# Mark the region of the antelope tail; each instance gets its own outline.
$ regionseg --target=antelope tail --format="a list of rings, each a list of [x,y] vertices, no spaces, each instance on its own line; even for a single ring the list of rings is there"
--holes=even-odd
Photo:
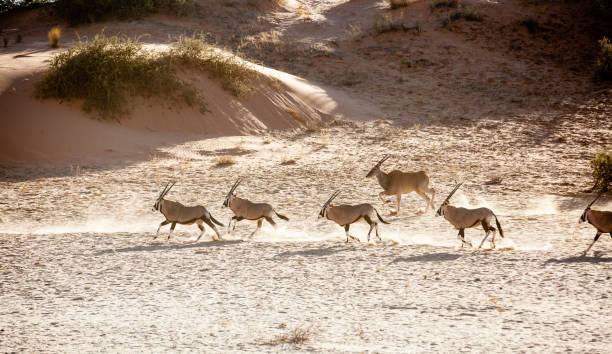
[[[382,223],[386,224],[390,224],[391,223],[387,222],[384,220],[382,218],[379,214],[377,210],[375,208],[374,211],[375,211],[378,218]]]
[[[289,221],[289,218],[285,216],[278,213],[274,210],[274,213],[280,218],[286,221]]]
[[[496,215],[494,213],[493,215],[495,218],[496,224],[499,231],[500,235],[503,239],[503,236],[504,238],[503,231]]]
[[[217,220],[211,215],[210,216],[210,217],[212,221],[213,222],[218,225],[220,226],[224,226],[224,224],[223,224]]]

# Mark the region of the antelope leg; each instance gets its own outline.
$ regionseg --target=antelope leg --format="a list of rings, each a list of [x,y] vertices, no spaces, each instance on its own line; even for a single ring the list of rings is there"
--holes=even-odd
[[[205,229],[204,228],[201,224],[197,224],[198,228],[202,231],[201,232],[197,238],[195,242],[198,242],[201,237],[204,233]]]
[[[176,222],[173,222],[170,229],[170,232],[169,232],[167,240],[169,240],[172,233],[173,232],[176,225]]]
[[[490,228],[493,234],[492,235],[491,244],[492,242],[492,248],[496,248],[495,242],[496,230],[496,229],[492,227]]]
[[[166,221],[161,222],[157,230],[156,235],[152,238],[155,239],[158,237],[160,229],[161,229],[161,227],[170,223],[168,220],[164,220]]]
[[[261,228],[263,221],[264,220],[260,219],[258,220],[257,221],[257,226],[255,230],[256,231],[253,231],[249,237],[250,238],[252,238],[255,233]]]
[[[267,221],[276,229],[277,224],[274,221],[271,217],[265,217],[266,221]]]
[[[402,194],[398,194],[397,197],[397,204],[396,215],[399,216],[400,214],[401,195]]]
[[[485,236],[481,242],[478,248],[479,249],[480,249],[488,237],[490,232],[489,228],[485,220],[482,220],[481,222],[482,226],[485,231]]]
[[[216,240],[220,240],[222,239],[216,227],[212,221],[208,219],[204,219],[204,222],[212,228],[216,234],[218,239]]]
[[[583,256],[587,256],[586,255],[593,245],[599,238],[601,234],[600,230],[599,232],[598,230],[593,241],[584,252],[583,255]]]
[[[374,223],[368,215],[365,215],[364,217],[365,221],[369,224],[370,228],[367,235],[367,241],[369,244],[370,240],[370,235],[374,227]]]
[[[417,194],[423,198],[426,202],[426,207],[423,213],[426,213],[430,206],[430,202],[431,203],[430,199],[425,193],[420,191],[416,191]],[[433,207],[432,208],[433,210]]]

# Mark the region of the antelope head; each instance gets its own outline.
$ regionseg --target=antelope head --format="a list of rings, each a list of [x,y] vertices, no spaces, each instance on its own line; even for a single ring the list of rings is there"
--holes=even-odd
[[[579,220],[579,224],[580,223],[587,221],[587,217],[586,215],[588,211],[590,211],[592,205],[599,199],[602,194],[602,192],[600,192],[594,200],[586,207]]]
[[[231,188],[227,195],[226,195],[225,199],[223,203],[223,207],[228,207],[230,206],[231,200],[235,195],[234,191],[240,183],[241,182],[241,178],[239,178],[234,184]]]
[[[448,205],[450,199],[453,195],[463,183],[464,182],[461,182],[453,189],[442,203],[436,213],[436,216],[443,216],[444,214],[444,207]]]
[[[176,182],[172,182],[172,184],[168,183],[167,184],[161,192],[157,199],[156,200],[153,207],[153,211],[161,210],[160,209],[160,203]]]
[[[326,217],[327,213],[327,211],[329,208],[331,202],[337,197],[340,192],[341,191],[337,191],[332,194],[332,195],[323,205],[321,210],[318,216],[318,218],[321,218]]]
[[[385,155],[370,171],[366,176],[366,178],[372,177],[380,167],[383,162],[387,160],[390,156],[391,155]]]

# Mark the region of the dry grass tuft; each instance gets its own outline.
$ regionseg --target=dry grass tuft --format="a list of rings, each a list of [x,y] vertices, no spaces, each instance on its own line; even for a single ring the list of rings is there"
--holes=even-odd
[[[286,333],[279,335],[268,341],[263,342],[262,344],[267,345],[292,344],[301,344],[306,342],[310,340],[314,332],[311,327],[305,328],[298,327]]]
[[[489,181],[484,182],[484,185],[497,185],[502,183],[503,179],[501,176],[492,176]]]
[[[297,110],[289,108],[288,107],[285,111],[293,117],[293,119],[299,122],[304,124],[306,120],[305,119]]]
[[[51,47],[56,48],[59,46],[59,41],[61,37],[61,30],[60,28],[56,26],[51,29],[48,33],[48,38],[50,42]]]
[[[296,164],[296,159],[287,157],[283,157],[281,160],[281,165],[292,165]]]
[[[236,164],[236,162],[234,158],[232,156],[226,155],[227,156],[222,156],[216,159],[215,162],[215,167],[225,167],[230,166]]]

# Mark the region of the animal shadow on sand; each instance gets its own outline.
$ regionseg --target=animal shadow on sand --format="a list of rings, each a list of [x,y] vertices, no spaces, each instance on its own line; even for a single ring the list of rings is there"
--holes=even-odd
[[[406,257],[398,257],[388,264],[392,264],[402,262],[430,262],[449,261],[453,261],[463,256],[459,254],[454,254],[443,252],[441,253],[437,253],[420,255],[416,256]]]
[[[346,247],[340,246],[329,246],[331,247],[318,248],[314,248],[305,250],[293,251],[288,251],[277,254],[274,258],[277,258],[291,256],[315,256],[322,257],[350,250],[351,249]]]
[[[183,249],[198,248],[221,247],[233,245],[243,242],[242,240],[232,240],[228,241],[215,242],[209,241],[195,243],[173,244],[159,244],[141,245],[129,247],[113,249],[109,249],[96,252],[94,255],[97,256],[108,254],[116,253],[131,252],[146,252],[164,250],[178,250]]]
[[[593,256],[583,256],[583,255],[564,258],[559,259],[553,258],[546,261],[545,264],[554,263],[605,263],[612,262],[612,257],[602,257],[602,252],[595,252]]]

